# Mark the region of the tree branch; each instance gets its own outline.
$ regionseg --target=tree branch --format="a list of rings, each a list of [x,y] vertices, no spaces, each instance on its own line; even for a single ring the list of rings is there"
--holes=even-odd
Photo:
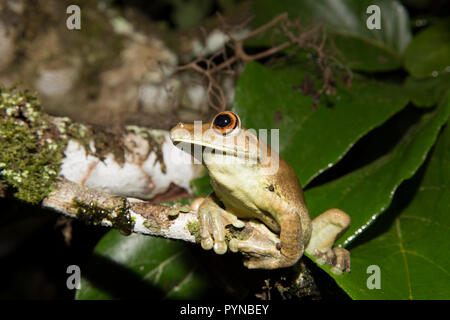
[[[152,132],[151,130],[135,127],[112,132],[74,123],[67,118],[51,117],[41,111],[37,99],[28,93],[11,93],[0,88],[0,182],[0,196],[11,196],[30,203],[54,210],[65,215],[82,220],[89,224],[102,225],[119,229],[124,234],[136,233],[192,242],[199,242],[199,230],[196,210],[179,204],[165,206],[138,199],[135,197],[151,199],[161,190],[167,190],[169,182],[184,186],[189,186],[189,182],[196,174],[190,155],[176,148],[167,137],[167,132]],[[245,227],[238,230],[228,229],[228,238],[237,237],[254,242],[254,246],[261,245],[276,247],[277,237],[260,223],[250,221],[245,223]],[[188,161],[179,161],[183,157],[187,157]]]
[[[79,219],[88,223],[116,228],[125,234],[129,234],[133,232],[154,236],[158,236],[190,242],[195,242],[195,224],[197,220],[196,212],[189,210],[184,207],[174,206],[165,206],[151,203],[133,198],[127,198],[114,195],[88,188],[64,179],[59,179],[55,186],[54,191],[49,194],[42,202],[42,206],[56,211],[70,217]],[[192,223],[191,227],[188,226]]]

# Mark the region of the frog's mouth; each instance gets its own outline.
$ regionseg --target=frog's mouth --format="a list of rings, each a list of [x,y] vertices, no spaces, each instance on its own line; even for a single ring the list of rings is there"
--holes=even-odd
[[[257,154],[249,152],[249,150],[236,146],[231,147],[224,145],[219,145],[215,144],[215,145],[204,141],[187,139],[181,138],[176,138],[172,138],[173,143],[184,143],[192,145],[198,145],[203,147],[202,153],[207,147],[211,150],[217,150],[224,153],[235,156],[240,157],[244,157],[257,158]]]

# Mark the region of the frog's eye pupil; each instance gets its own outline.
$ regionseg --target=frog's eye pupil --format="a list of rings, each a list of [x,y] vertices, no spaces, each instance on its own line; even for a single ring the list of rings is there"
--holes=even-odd
[[[234,131],[234,129],[235,129],[239,127],[239,119],[237,115],[231,112],[227,111],[220,113],[215,117],[213,121],[212,126],[218,132],[222,134],[223,135],[227,135]]]
[[[223,128],[227,127],[232,121],[232,120],[228,114],[221,114],[217,116],[214,122],[214,124],[216,127]]]

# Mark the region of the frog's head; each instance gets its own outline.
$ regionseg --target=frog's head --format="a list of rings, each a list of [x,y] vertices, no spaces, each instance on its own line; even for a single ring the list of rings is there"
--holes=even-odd
[[[186,144],[197,146],[201,146],[200,151],[205,149],[211,151],[208,156],[203,156],[204,161],[229,159],[229,157],[241,157],[247,159],[258,159],[261,144],[257,136],[251,131],[241,127],[241,121],[238,115],[229,111],[225,111],[217,114],[210,123],[195,122],[191,124],[180,123],[170,130],[170,138],[174,144],[186,151],[186,149],[181,145]],[[195,152],[195,148],[189,148],[191,153]]]

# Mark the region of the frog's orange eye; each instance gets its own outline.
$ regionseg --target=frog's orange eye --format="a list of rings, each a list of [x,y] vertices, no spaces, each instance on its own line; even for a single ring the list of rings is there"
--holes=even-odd
[[[240,121],[238,116],[234,113],[227,111],[220,113],[216,115],[212,123],[212,127],[216,130],[223,135],[225,135],[229,134],[234,130],[240,126]]]

